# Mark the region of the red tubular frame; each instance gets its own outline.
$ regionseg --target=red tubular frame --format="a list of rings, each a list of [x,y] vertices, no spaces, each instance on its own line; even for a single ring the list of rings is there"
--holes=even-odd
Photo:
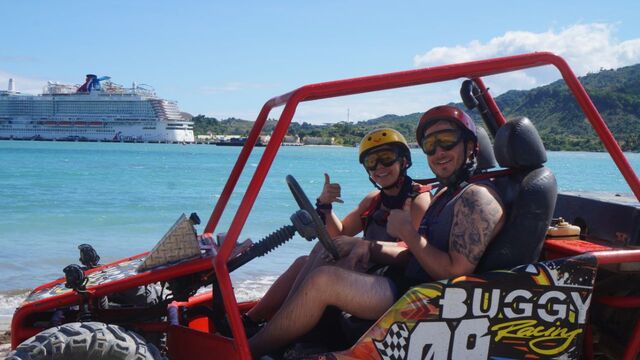
[[[431,83],[452,80],[460,78],[473,78],[484,93],[488,91],[480,77],[547,65],[553,65],[558,69],[585,114],[635,195],[640,201],[640,181],[629,164],[616,141],[584,89],[565,61],[552,53],[541,52],[493,59],[364,77],[307,85],[267,101],[261,110],[205,228],[205,233],[213,233],[216,228],[261,131],[271,110],[275,107],[286,105],[273,132],[270,140],[247,188],[245,194],[228,230],[226,239],[213,263],[223,297],[223,301],[232,329],[233,336],[237,341],[238,355],[242,358],[250,359],[247,340],[241,322],[226,263],[250,212],[300,102]],[[504,122],[504,117],[491,97],[487,96],[490,109],[500,122]],[[607,261],[608,257],[602,259]]]
[[[640,262],[640,250],[620,250],[618,251],[615,250],[611,251],[602,251],[590,253],[595,256],[599,265],[616,264],[634,262]]]

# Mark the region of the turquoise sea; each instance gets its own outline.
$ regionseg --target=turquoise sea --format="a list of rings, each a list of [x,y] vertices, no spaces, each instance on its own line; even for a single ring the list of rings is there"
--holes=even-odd
[[[6,322],[15,308],[31,288],[62,276],[62,270],[67,264],[78,263],[78,244],[91,243],[101,256],[103,263],[150,250],[182,213],[197,212],[205,223],[209,217],[240,151],[239,147],[219,147],[208,145],[190,145],[0,141],[0,280],[0,322]],[[321,191],[324,172],[329,172],[333,181],[342,184],[344,204],[334,206],[339,215],[346,215],[364,195],[373,189],[357,159],[357,149],[344,147],[304,147],[281,147],[240,237],[257,240],[289,222],[289,217],[297,208],[284,181],[286,174],[294,175],[310,198],[314,199]],[[561,191],[580,191],[630,193],[629,189],[607,153],[549,152],[549,166],[556,175]],[[268,286],[295,258],[308,252],[313,244],[297,237],[266,256],[255,260],[232,274],[238,298],[249,299],[261,296]],[[256,147],[216,232],[226,231],[264,149]],[[423,153],[413,150],[414,165],[409,172],[415,178],[432,178]],[[636,172],[640,171],[640,154],[626,154]]]

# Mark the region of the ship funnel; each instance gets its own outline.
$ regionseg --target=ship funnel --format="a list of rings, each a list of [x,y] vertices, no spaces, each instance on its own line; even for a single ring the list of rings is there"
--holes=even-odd
[[[14,92],[15,90],[14,79],[12,78],[10,78],[8,82],[8,91],[10,92]]]

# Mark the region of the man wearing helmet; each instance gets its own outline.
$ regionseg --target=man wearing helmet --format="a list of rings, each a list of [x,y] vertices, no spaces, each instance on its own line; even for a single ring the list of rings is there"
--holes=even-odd
[[[388,230],[391,235],[401,237],[411,249],[411,256],[403,274],[390,276],[400,292],[404,291],[418,283],[455,277],[472,273],[480,260],[488,244],[497,234],[502,227],[504,220],[504,210],[499,196],[490,181],[470,184],[467,181],[475,170],[475,156],[479,152],[475,125],[470,117],[458,108],[451,106],[439,106],[429,110],[421,117],[416,130],[416,138],[427,158],[429,166],[440,182],[441,186],[422,220],[418,231],[406,227],[408,220],[406,211],[394,210],[390,213]]]
[[[412,226],[417,229],[421,219],[429,204],[430,198],[429,187],[421,186],[413,182],[407,174],[407,170],[412,164],[410,151],[404,136],[394,129],[382,128],[371,131],[362,138],[359,150],[359,161],[365,168],[370,180],[377,189],[370,193],[341,221],[332,210],[332,202],[342,202],[340,184],[331,183],[329,175],[325,173],[325,181],[322,192],[316,201],[317,211],[325,222],[327,229],[343,259],[337,264],[352,270],[365,271],[373,266],[370,262],[360,256],[347,256],[351,251],[355,242],[361,240],[397,243],[397,237],[388,235],[386,228],[390,209],[401,209],[407,199],[411,199]],[[293,294],[312,270],[327,263],[328,255],[320,245],[316,245],[309,256],[304,256],[297,259],[284,274],[280,276],[259,302],[242,318],[248,331],[255,327],[255,322],[267,318],[280,307],[285,300]],[[360,232],[364,232],[362,238],[352,238]]]
[[[473,272],[488,244],[500,230],[504,221],[504,211],[499,197],[489,183],[473,184],[466,183],[475,168],[475,156],[478,150],[475,126],[468,114],[452,106],[441,106],[428,110],[420,119],[416,135],[419,144],[427,156],[429,166],[440,182],[441,186],[421,221],[418,231],[412,224],[411,204],[407,200],[402,208],[391,210],[388,218],[387,231],[390,236],[402,239],[409,247],[405,249],[382,242],[367,242],[356,239],[349,242],[352,248],[350,256],[396,265],[383,276],[359,273],[333,266],[321,266],[308,275],[298,291],[292,295],[266,326],[249,341],[253,356],[264,354],[289,342],[311,330],[318,321],[327,306],[335,306],[357,317],[367,319],[377,319],[401,296],[410,288],[421,283],[469,274]]]

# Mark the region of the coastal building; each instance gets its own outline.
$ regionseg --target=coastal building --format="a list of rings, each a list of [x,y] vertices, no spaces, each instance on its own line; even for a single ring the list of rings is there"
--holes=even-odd
[[[258,143],[266,146],[269,142],[271,138],[271,136],[269,135],[260,135],[258,139]]]
[[[300,143],[300,137],[296,135],[286,135],[283,140],[284,143]]]
[[[317,137],[307,136],[303,138],[303,143],[306,145],[334,145],[335,143],[335,138],[333,137],[327,138],[321,137]]]
[[[300,137],[296,135],[286,135],[283,140],[282,144],[280,145],[285,146],[300,146],[305,145],[300,141]]]
[[[211,134],[203,134],[205,135],[200,134],[202,135],[197,135],[195,141],[196,139],[196,143],[203,144],[207,144],[211,142],[212,142],[212,138],[213,138]]]

